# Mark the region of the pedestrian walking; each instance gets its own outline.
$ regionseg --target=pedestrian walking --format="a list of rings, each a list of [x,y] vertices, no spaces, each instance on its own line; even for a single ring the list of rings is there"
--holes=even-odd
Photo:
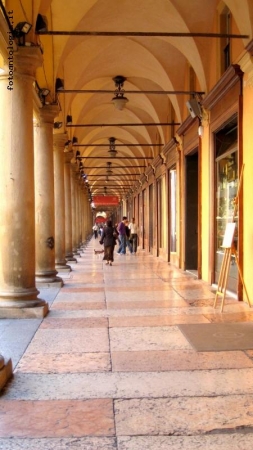
[[[114,261],[114,249],[116,242],[116,234],[111,220],[108,220],[107,223],[102,232],[102,235],[100,240],[100,244],[104,244],[104,255],[103,260],[106,260],[106,265],[108,265],[112,266],[112,262]]]

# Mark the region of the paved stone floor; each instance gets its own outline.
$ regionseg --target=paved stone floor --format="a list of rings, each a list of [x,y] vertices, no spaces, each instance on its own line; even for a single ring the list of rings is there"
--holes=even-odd
[[[116,255],[113,267],[105,265],[101,256],[94,254],[94,248],[100,248],[98,240],[92,239],[68,275],[61,274],[65,282],[63,289],[50,288],[41,290],[41,297],[46,298],[50,305],[50,312],[44,320],[0,320],[0,350],[4,356],[11,356],[15,370],[13,378],[0,396],[0,449],[59,450],[83,449],[92,450],[219,450],[253,450],[253,339],[251,351],[195,352],[177,325],[201,323],[253,321],[253,313],[247,304],[227,298],[224,313],[213,309],[214,294],[208,285],[156,258],[142,254],[121,256]]]

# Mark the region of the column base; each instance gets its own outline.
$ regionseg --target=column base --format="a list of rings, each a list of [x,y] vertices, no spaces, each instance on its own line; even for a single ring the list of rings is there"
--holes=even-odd
[[[40,299],[34,300],[8,300],[0,300],[0,319],[25,318],[44,318],[47,314],[49,310],[48,304],[44,300]]]
[[[74,257],[74,256],[70,257],[66,257],[66,261],[73,264],[73,263],[77,263],[77,259],[75,258]]]
[[[58,272],[55,270],[51,271],[40,271],[42,272],[36,271],[35,275],[36,285],[40,285],[43,286],[44,283],[50,283],[59,282],[60,280],[60,278],[56,276]]]
[[[71,267],[68,264],[64,263],[56,263],[55,266],[58,272],[70,273],[68,272],[72,271]]]
[[[48,277],[44,279],[40,278],[36,278],[36,286],[39,288],[44,288],[57,287],[61,288],[64,284],[64,283],[61,277],[57,276],[55,276],[53,281],[49,281]]]
[[[9,359],[5,361],[3,357],[0,354],[0,392],[7,383],[8,381],[12,376],[13,371],[12,367],[12,363],[11,359]]]

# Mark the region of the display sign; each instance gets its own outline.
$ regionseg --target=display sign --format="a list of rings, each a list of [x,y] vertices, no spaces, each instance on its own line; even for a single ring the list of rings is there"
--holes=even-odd
[[[222,247],[227,248],[231,248],[232,246],[233,241],[234,237],[235,229],[236,224],[234,222],[232,223],[227,223],[223,240]]]
[[[92,200],[95,206],[99,205],[114,206],[118,206],[119,202],[119,198],[117,196],[107,195],[96,195],[98,196],[93,196]]]

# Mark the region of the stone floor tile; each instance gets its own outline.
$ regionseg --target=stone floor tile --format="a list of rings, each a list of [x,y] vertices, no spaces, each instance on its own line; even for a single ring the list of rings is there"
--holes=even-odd
[[[104,288],[102,287],[96,287],[92,286],[86,287],[88,286],[78,287],[73,287],[67,286],[65,285],[60,292],[60,294],[64,295],[68,293],[70,293],[71,295],[72,292],[79,293],[87,294],[92,293],[97,293],[101,292],[102,293],[104,292]]]
[[[184,315],[163,315],[159,316],[137,316],[129,317],[131,316],[125,317],[109,317],[109,328],[117,327],[118,328],[123,327],[157,327],[173,325],[188,323],[194,323],[192,324],[201,323],[209,323],[208,319],[201,315],[194,315],[190,316]]]
[[[40,329],[28,347],[27,354],[44,352],[45,354],[50,353],[77,353],[88,352],[86,353],[95,352],[109,352],[109,345],[107,329],[101,328],[93,328],[92,333],[89,328],[76,330],[70,329],[69,328],[67,334],[65,329]]]
[[[158,328],[154,327],[146,327],[140,328],[136,327],[130,328],[111,328],[110,331],[111,351],[128,351],[151,350],[187,349],[193,349],[177,327],[172,326],[170,327],[162,327]]]
[[[189,301],[194,300],[204,300],[206,299],[213,303],[215,296],[215,294],[208,290],[206,291],[199,289],[192,289],[188,290],[186,289],[182,290],[178,288],[176,288],[177,293],[181,295],[184,299]]]
[[[226,311],[221,314],[220,312],[216,312],[212,314],[205,314],[205,316],[208,320],[209,321],[213,323],[227,323],[244,322],[253,321],[253,312],[246,312],[248,311],[233,313],[226,313]]]
[[[115,302],[111,301],[107,301],[107,308],[110,309],[118,309],[116,310],[125,309],[139,309],[162,308],[166,308],[173,307],[182,308],[187,306],[187,304],[183,299],[177,300],[179,299],[169,299],[165,301],[166,300],[148,301],[144,300],[140,301],[125,301],[121,302],[120,298],[119,301]]]
[[[51,309],[53,310],[57,309],[64,310],[76,310],[74,309],[83,310],[81,309],[87,310],[91,310],[104,309],[105,307],[105,303],[104,301],[98,302],[84,302],[80,301],[76,302],[71,301],[69,302],[55,301],[52,306]]]
[[[125,271],[122,273],[118,271],[111,272],[111,271],[104,274],[105,278],[106,281],[107,277],[110,280],[114,280],[115,277],[117,280],[122,279],[126,279],[128,283],[129,282],[142,279],[143,280],[147,280],[147,279],[152,281],[155,280],[159,280],[159,276],[154,273],[150,271],[151,272],[145,273],[140,273],[136,271],[137,272],[132,273],[128,270],[127,275]]]
[[[233,358],[231,358],[231,352],[210,352],[202,353],[189,350],[176,350],[172,351],[149,351],[127,352],[112,352],[112,370],[122,372],[146,372],[174,371],[182,370],[184,371],[201,370],[253,368],[253,361],[242,352],[237,351],[233,353]]]
[[[180,307],[180,300],[182,303],[182,297],[173,290],[165,290],[161,291],[157,290],[146,290],[145,293],[141,293],[137,290],[133,290],[129,291],[125,290],[119,290],[118,292],[114,292],[106,288],[105,291],[107,300],[112,301],[128,302],[135,301],[150,301],[154,302],[164,300],[162,301],[171,300],[178,300]],[[184,300],[184,306],[189,306]],[[175,304],[176,306],[176,301]]]
[[[118,436],[153,435],[201,435],[212,432],[233,431],[244,428],[249,429],[252,433],[253,423],[253,397],[250,395],[236,396],[231,396],[207,398],[191,398],[183,397],[179,398],[155,399],[141,399],[119,400],[115,400],[115,412],[116,432]]]
[[[101,328],[108,327],[108,319],[106,318],[101,317],[97,318],[85,318],[69,319],[67,318],[63,319],[59,318],[54,318],[50,317],[50,313],[44,320],[41,325],[39,329],[46,329],[44,328],[51,329],[75,329],[82,328],[80,329],[87,328]]]
[[[151,293],[156,292],[160,292],[162,296],[163,295],[165,294],[163,293],[168,291],[171,292],[172,290],[171,286],[169,284],[165,284],[161,286],[161,282],[160,284],[152,285],[147,284],[143,286],[142,284],[140,287],[140,284],[135,286],[128,285],[128,283],[126,283],[126,285],[117,286],[113,285],[106,285],[105,288],[106,293],[111,292],[121,293],[124,295],[128,295],[128,292],[138,293],[142,295],[143,291],[144,292],[148,295]],[[172,291],[176,294],[174,290]]]
[[[201,436],[140,436],[136,437],[128,436],[118,437],[117,441],[118,443],[118,450],[194,450],[252,450],[253,433],[246,434],[246,435],[239,433],[230,435],[226,434],[218,434],[207,436],[199,435]]]
[[[46,400],[112,398],[181,398],[188,397],[195,398],[196,404],[199,397],[211,397],[221,396],[242,395],[246,394],[253,397],[253,367],[245,369],[229,369],[155,372],[109,372],[49,374],[22,373],[17,371],[13,380],[4,391],[3,398],[10,400]]]
[[[103,302],[105,299],[105,295],[104,291],[100,291],[102,292],[92,292],[88,293],[88,292],[83,293],[79,292],[75,292],[71,293],[72,292],[58,294],[54,302],[87,302]]]
[[[62,400],[54,401],[6,401],[2,399],[0,403],[0,437],[36,437],[34,438],[67,437],[102,436],[113,436],[115,433],[114,428],[113,409],[112,401],[107,399],[75,401]]]
[[[26,373],[36,373],[40,374],[49,373],[73,373],[96,372],[102,372],[111,370],[110,353],[76,353],[54,354],[47,353],[47,356],[43,353],[35,354],[30,354],[28,353],[23,356],[18,365],[16,371]]]
[[[177,316],[178,314],[183,315],[190,317],[198,314],[204,315],[204,313],[208,313],[212,312],[212,309],[208,307],[206,308],[193,308],[187,307],[179,309],[177,308],[164,308],[142,309],[120,309],[120,315],[123,317],[130,317],[153,316]],[[108,310],[66,310],[68,311],[60,310],[50,310],[50,317],[57,318],[74,318],[97,317],[119,317],[119,311],[117,309]]]
[[[7,438],[5,439],[0,439],[0,450],[117,450],[116,438],[114,437],[109,438],[105,437],[88,437],[80,438],[48,438],[36,439],[28,438],[30,439],[22,438],[24,439],[12,438],[11,440]]]

